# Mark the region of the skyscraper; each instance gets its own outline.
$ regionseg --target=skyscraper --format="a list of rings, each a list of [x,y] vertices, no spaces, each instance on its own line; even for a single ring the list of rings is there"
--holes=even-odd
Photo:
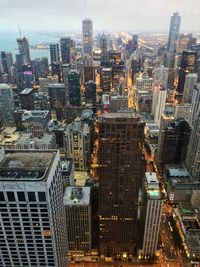
[[[1,249],[0,266],[8,267],[25,266],[40,267],[44,266],[61,267],[65,267],[67,263],[66,224],[63,200],[63,184],[61,176],[61,168],[59,152],[55,150],[36,150],[26,151],[20,150],[4,151],[2,147],[0,150],[0,198],[1,208],[0,212],[1,218],[0,230],[1,234],[0,251]]]
[[[12,53],[8,52],[2,51],[0,57],[0,61],[2,65],[3,69],[3,74],[6,74],[8,77],[7,81],[11,83],[12,81],[13,83],[12,70],[13,64],[13,60]]]
[[[99,180],[99,223],[100,253],[106,256],[117,255],[133,255],[135,247],[137,212],[139,188],[141,187],[145,169],[145,162],[142,154],[142,150],[144,139],[144,128],[145,124],[137,114],[132,112],[120,112],[118,113],[106,113],[100,116],[99,116],[97,124],[98,132],[98,140],[99,148],[97,153],[98,157],[98,166],[97,173]]]
[[[55,63],[59,63],[60,59],[59,46],[59,44],[57,43],[53,44],[50,44],[50,54],[51,64]]]
[[[100,36],[100,41],[101,57],[101,66],[106,66],[104,65],[108,64],[108,49],[107,36],[103,33],[101,37]]]
[[[25,37],[19,37],[21,38],[17,38],[17,39],[19,54],[21,54],[23,59],[23,64],[25,65],[30,64],[31,59],[30,58],[30,53],[28,39]]]
[[[166,67],[173,68],[174,68],[175,60],[175,58],[177,50],[178,44],[179,34],[181,19],[180,15],[176,12],[176,14],[175,12],[171,18],[169,34],[168,39],[167,52],[168,50],[168,66]]]
[[[63,64],[68,64],[75,65],[75,52],[76,54],[75,45],[74,39],[73,41],[70,37],[64,37],[60,39],[60,45],[61,55],[61,59]]]
[[[68,82],[69,100],[69,104],[75,106],[79,106],[81,105],[80,90],[80,73],[76,70],[70,70],[68,74]]]
[[[9,85],[5,84],[0,84],[0,124],[2,124],[2,126],[13,126],[14,124],[14,113],[15,107],[14,102],[13,91],[11,87]]]
[[[185,83],[186,78],[187,74],[196,72],[197,56],[197,52],[192,51],[188,50],[184,50],[182,54],[181,63],[179,70],[178,84],[176,90],[176,95],[175,97],[180,104],[183,100],[183,94]]]
[[[83,42],[83,53],[85,58],[88,59],[90,64],[88,65],[92,65],[93,63],[93,24],[92,20],[88,19],[84,19],[82,22],[82,26]]]
[[[192,99],[194,86],[196,83],[198,79],[198,77],[197,73],[189,73],[186,77],[184,86],[183,95],[183,103],[191,103]]]
[[[189,144],[188,149],[186,160],[186,166],[191,175],[194,180],[200,180],[200,163],[199,165],[200,159],[200,111],[195,119],[193,127]]]
[[[197,116],[198,118],[198,114],[200,110],[200,83],[198,83],[194,85],[193,92],[192,100],[191,105],[191,110],[189,118],[190,125],[192,125],[192,127],[196,118]]]

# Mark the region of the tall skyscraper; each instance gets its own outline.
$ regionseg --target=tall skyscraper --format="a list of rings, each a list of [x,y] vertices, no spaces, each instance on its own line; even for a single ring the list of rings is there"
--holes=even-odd
[[[199,113],[200,109],[200,83],[198,83],[194,85],[193,92],[192,100],[191,105],[191,110],[189,118],[190,125],[193,126],[195,120]]]
[[[191,129],[188,123],[185,119],[181,118],[177,118],[179,119],[173,120],[167,124],[165,128],[160,133],[160,135],[163,135],[162,144],[161,142],[161,147],[159,147],[158,156],[159,154],[159,164],[160,162],[162,169],[167,164],[180,164],[184,162],[186,157],[191,131]]]
[[[99,117],[97,122],[98,134],[98,140],[99,148],[97,153],[98,157],[98,166],[97,173],[99,180],[99,223],[100,253],[106,256],[117,255],[133,255],[135,250],[136,226],[139,189],[141,187],[145,169],[145,162],[142,154],[142,150],[144,139],[144,128],[145,124],[137,114],[132,112],[120,112],[118,113],[106,113],[100,116]]]
[[[9,85],[5,84],[0,84],[0,124],[2,124],[2,126],[13,126],[14,124],[14,116],[15,106],[14,102],[13,91],[11,87]]]
[[[164,200],[164,195],[161,190],[159,186],[159,182],[156,176],[156,173],[152,172],[145,172],[145,179],[142,194],[142,199],[140,217],[139,223],[140,233],[140,247],[139,254],[143,256],[153,256],[158,248],[158,241],[160,226],[162,211]]]
[[[156,108],[155,106],[155,115],[154,120],[158,125],[159,129],[160,128],[160,124],[163,111],[165,108],[166,101],[167,95],[167,91],[164,87],[160,86],[156,86],[158,87],[154,88],[153,99],[152,110],[155,104]]]
[[[89,65],[93,65],[93,24],[92,20],[88,19],[84,19],[82,22],[82,26],[83,42],[83,53],[85,58],[89,60]]]
[[[68,74],[68,82],[69,100],[69,104],[73,106],[79,106],[81,105],[80,88],[80,73],[76,70],[70,70]]]
[[[200,180],[200,163],[199,165],[200,159],[200,111],[195,119],[193,127],[189,144],[188,149],[188,151],[186,159],[186,166],[191,175],[194,180]]]
[[[194,86],[196,83],[198,79],[198,77],[197,73],[190,73],[186,76],[185,83],[183,93],[183,103],[191,103],[192,99]]]
[[[59,46],[59,44],[57,43],[53,44],[50,44],[50,54],[51,64],[55,63],[59,63],[60,59]]]
[[[176,14],[175,12],[171,18],[169,34],[168,39],[167,52],[168,50],[168,66],[166,67],[173,68],[174,68],[175,60],[175,58],[177,50],[178,44],[179,34],[181,19],[180,15],[176,12]]]
[[[19,54],[21,54],[23,59],[23,64],[25,65],[30,64],[31,60],[30,57],[30,53],[28,39],[25,37],[19,37],[21,38],[17,38],[17,39]]]
[[[193,73],[196,72],[197,56],[197,52],[195,52],[188,50],[184,50],[182,54],[181,63],[179,71],[178,84],[176,89],[176,93],[175,98],[177,99],[178,103],[181,103],[183,100],[183,94],[185,83],[186,77],[189,73]]]
[[[0,150],[0,203],[1,207],[0,211],[1,221],[0,228],[1,238],[0,247],[1,253],[0,262],[0,266],[12,267],[23,266],[40,267],[44,266],[61,267],[66,267],[67,263],[67,242],[65,213],[63,201],[63,184],[61,176],[61,168],[59,152],[55,150],[36,150],[26,151],[20,150],[4,151],[2,147]]]
[[[75,65],[75,55],[76,51],[75,46],[75,41],[68,37],[64,37],[60,39],[60,45],[61,55],[61,59],[63,64],[68,64]]]
[[[106,66],[104,65],[108,64],[108,47],[107,36],[103,33],[101,37],[100,36],[100,41],[101,57],[101,66]]]
[[[13,83],[13,72],[12,74],[13,60],[12,53],[8,52],[2,51],[0,57],[0,61],[2,65],[3,69],[3,74],[6,74],[8,77],[7,81],[11,83],[12,81]]]

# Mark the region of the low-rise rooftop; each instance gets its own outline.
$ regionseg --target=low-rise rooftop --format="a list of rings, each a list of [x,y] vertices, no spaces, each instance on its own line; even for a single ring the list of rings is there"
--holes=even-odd
[[[85,205],[89,205],[90,203],[90,194],[91,188],[89,187],[67,187],[65,191],[63,201],[65,206],[70,206]]]

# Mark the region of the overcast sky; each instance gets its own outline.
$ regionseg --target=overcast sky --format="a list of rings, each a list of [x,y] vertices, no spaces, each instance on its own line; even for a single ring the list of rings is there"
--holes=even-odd
[[[16,31],[18,23],[23,30],[58,30],[62,31],[77,30],[81,30],[81,21],[84,17],[88,17],[92,19],[94,24],[94,29],[99,30],[117,30],[144,31],[168,31],[171,14],[175,11],[177,11],[182,15],[181,31],[195,31],[200,32],[200,0],[116,0],[0,0],[0,31],[5,31],[9,30]]]

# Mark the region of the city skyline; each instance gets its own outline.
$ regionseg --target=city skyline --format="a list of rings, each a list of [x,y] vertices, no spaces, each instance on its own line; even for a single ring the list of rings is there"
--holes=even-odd
[[[179,12],[183,19],[181,27],[181,31],[191,31],[200,32],[200,15],[197,7],[199,3],[199,0],[193,0],[192,4],[188,1],[184,0],[170,1],[165,0],[161,1],[155,0],[151,1],[143,0],[141,2],[124,0],[123,4],[118,0],[112,0],[100,2],[95,0],[76,0],[72,2],[59,0],[57,4],[45,0],[39,3],[37,9],[37,2],[31,3],[24,0],[17,1],[13,0],[0,2],[0,6],[3,15],[1,16],[0,21],[1,25],[7,25],[2,27],[1,31],[17,30],[19,24],[22,30],[57,30],[63,31],[76,30],[81,30],[81,20],[88,17],[94,20],[94,30],[111,30],[118,31],[122,30],[133,31],[149,31],[153,30],[157,32],[167,32],[168,28],[170,15],[174,12]]]

